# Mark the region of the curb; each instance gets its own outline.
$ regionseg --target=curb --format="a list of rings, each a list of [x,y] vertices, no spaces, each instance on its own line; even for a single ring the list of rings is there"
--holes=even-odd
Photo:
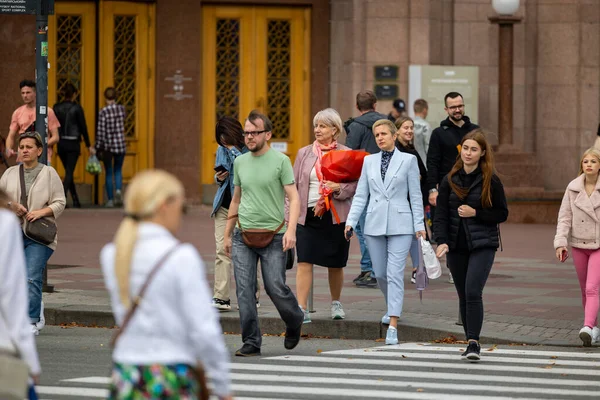
[[[387,327],[378,321],[353,319],[335,321],[321,318],[313,318],[311,323],[303,325],[302,334],[315,338],[370,340],[384,339]],[[54,307],[50,305],[45,308],[46,325],[68,325],[75,324],[82,327],[93,327],[114,328],[116,324],[111,311],[104,306],[89,307],[73,306]],[[439,340],[453,336],[461,340],[464,334],[463,327],[442,321],[433,324],[429,321],[419,324],[419,315],[411,314],[399,322],[398,339],[402,342],[427,342]],[[483,333],[480,342],[488,344],[514,344],[572,346],[571,342],[544,339],[534,336],[511,335],[506,333],[490,334]],[[276,311],[261,311],[260,317],[260,329],[263,334],[280,336],[285,332],[285,326]],[[241,334],[238,313],[220,313],[220,321],[223,332],[230,334]]]

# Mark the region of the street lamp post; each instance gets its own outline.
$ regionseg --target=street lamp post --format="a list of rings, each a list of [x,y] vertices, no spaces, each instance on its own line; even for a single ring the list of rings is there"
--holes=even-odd
[[[488,18],[490,22],[499,25],[499,66],[498,95],[499,131],[499,146],[498,150],[506,152],[515,151],[513,140],[513,25],[520,22],[523,18],[512,15],[519,9],[519,0],[491,0],[495,11],[499,14]]]

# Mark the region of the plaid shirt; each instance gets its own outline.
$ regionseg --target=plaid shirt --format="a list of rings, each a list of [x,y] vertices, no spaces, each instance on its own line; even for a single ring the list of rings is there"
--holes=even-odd
[[[126,151],[125,134],[125,120],[126,112],[124,106],[114,103],[103,108],[99,113],[96,140],[96,148],[102,150],[107,150],[116,154],[124,154]]]

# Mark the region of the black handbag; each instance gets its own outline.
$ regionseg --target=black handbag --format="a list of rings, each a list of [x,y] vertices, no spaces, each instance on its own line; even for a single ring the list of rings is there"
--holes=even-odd
[[[53,243],[57,233],[57,228],[55,223],[46,218],[41,218],[32,222],[25,220],[25,235],[36,242],[46,245]],[[21,196],[20,202],[27,210],[27,198],[25,181],[24,176],[24,165],[20,164],[20,174]]]

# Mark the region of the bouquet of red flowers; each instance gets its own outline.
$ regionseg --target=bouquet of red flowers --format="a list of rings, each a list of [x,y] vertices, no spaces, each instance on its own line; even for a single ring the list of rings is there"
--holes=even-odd
[[[361,150],[333,150],[322,156],[321,167],[324,179],[330,181],[338,183],[343,183],[357,181],[361,174],[364,157],[370,154],[365,151]]]

